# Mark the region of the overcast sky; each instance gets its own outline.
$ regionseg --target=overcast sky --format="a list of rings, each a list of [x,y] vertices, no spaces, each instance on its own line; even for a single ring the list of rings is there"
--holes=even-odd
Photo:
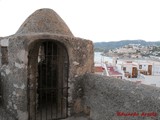
[[[91,40],[95,42],[106,41],[112,41],[141,39],[148,41],[160,41],[160,0],[0,0],[0,36],[6,36],[14,34],[27,17],[31,14],[36,10],[42,8],[50,8],[56,11],[66,23],[69,27],[75,36]]]

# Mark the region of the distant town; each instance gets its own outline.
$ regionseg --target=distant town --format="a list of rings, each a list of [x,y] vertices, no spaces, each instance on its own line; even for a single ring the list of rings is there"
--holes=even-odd
[[[160,54],[160,46],[143,46],[140,44],[128,44],[130,45],[126,45],[122,47],[107,51],[108,52],[104,52],[104,55],[112,57],[125,58],[149,58],[159,60]]]
[[[104,50],[103,52],[96,52],[95,50],[95,73],[98,74],[105,76],[113,77],[115,78],[127,80],[134,82],[138,84],[145,84],[157,87],[160,87],[160,46],[158,45],[146,45],[136,44],[131,43],[131,44],[126,45],[112,49],[108,50]]]

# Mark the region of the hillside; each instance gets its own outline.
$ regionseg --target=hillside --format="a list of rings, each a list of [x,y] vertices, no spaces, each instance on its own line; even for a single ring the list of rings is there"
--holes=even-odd
[[[108,51],[108,50],[117,48],[130,44],[140,44],[144,46],[155,45],[156,45],[160,46],[160,41],[158,42],[147,42],[144,40],[122,40],[122,41],[108,42],[95,42],[94,45],[94,50],[98,52],[99,51]]]

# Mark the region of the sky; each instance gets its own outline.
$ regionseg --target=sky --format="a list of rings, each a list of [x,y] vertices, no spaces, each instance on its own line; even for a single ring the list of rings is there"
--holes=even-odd
[[[0,0],[0,37],[8,36],[14,34],[18,30],[20,26],[25,20],[28,16],[32,14],[35,10],[43,8],[50,8],[57,12],[60,16],[67,24],[74,35],[74,36],[83,38],[91,40],[94,42],[103,42],[125,40],[131,40],[142,39],[148,41],[160,41],[160,0]]]

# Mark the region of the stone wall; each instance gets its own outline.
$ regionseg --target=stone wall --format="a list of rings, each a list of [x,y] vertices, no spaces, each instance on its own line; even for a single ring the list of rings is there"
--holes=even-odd
[[[1,68],[1,78],[3,86],[3,106],[6,112],[7,112],[12,116],[12,120],[14,118],[18,118],[23,120],[27,120],[28,119],[27,104],[27,63],[28,52],[27,52],[25,47],[26,45],[25,41],[22,40],[20,41],[16,39],[12,38],[6,38],[1,40],[1,46],[5,44],[3,44],[3,40],[7,42],[6,46],[8,50],[8,64],[2,65]]]
[[[39,47],[42,42],[53,41],[63,46],[67,52],[68,60],[69,64],[67,70],[68,75],[66,78],[68,81],[66,87],[69,88],[67,92],[68,100],[68,115],[70,115],[70,108],[72,108],[73,104],[72,94],[74,86],[74,81],[78,76],[82,76],[86,73],[93,72],[93,51],[93,45],[92,41],[74,37],[72,33],[68,27],[65,23],[60,17],[57,13],[50,9],[39,9],[27,18],[15,34],[7,37],[1,38],[0,36],[0,57],[1,55],[0,62],[0,69],[3,91],[3,100],[2,109],[8,113],[14,118],[20,120],[34,119],[36,115],[34,111],[36,103],[35,99],[36,97],[37,91],[36,87],[38,75],[38,53]],[[4,55],[4,59],[2,59],[2,50]],[[2,116],[2,113],[0,113],[0,116]],[[5,117],[5,118],[6,120],[9,118]]]
[[[2,79],[3,87],[3,107],[12,117],[13,118],[20,120],[28,120],[29,109],[31,112],[29,105],[31,106],[35,104],[34,102],[30,102],[33,104],[30,104],[29,100],[31,101],[33,96],[34,99],[35,93],[33,92],[29,92],[30,87],[31,83],[30,80],[35,81],[32,83],[36,83],[37,73],[37,66],[36,68],[37,63],[37,59],[33,57],[33,60],[29,61],[31,55],[36,58],[38,52],[38,48],[41,43],[46,41],[48,40],[52,41],[56,41],[64,45],[65,46],[68,53],[69,58],[68,81],[68,115],[70,115],[70,110],[73,105],[72,92],[73,92],[74,84],[73,84],[75,80],[78,76],[81,76],[87,73],[93,72],[93,44],[91,41],[73,37],[57,35],[53,34],[43,33],[44,34],[40,33],[39,34],[21,35],[15,35],[7,37],[3,39],[1,39],[1,46],[6,46],[8,50],[8,64],[2,65],[0,70]],[[32,93],[32,95],[28,94]],[[2,116],[1,114],[0,112],[0,116]]]
[[[78,77],[76,82],[75,83],[74,100],[74,107],[72,112],[74,116],[77,116],[82,115],[86,117],[90,120],[153,120],[159,120],[160,118],[160,89],[155,87],[144,85],[140,85],[129,81],[116,79],[108,77],[105,77],[93,74],[87,74],[84,76]]]

